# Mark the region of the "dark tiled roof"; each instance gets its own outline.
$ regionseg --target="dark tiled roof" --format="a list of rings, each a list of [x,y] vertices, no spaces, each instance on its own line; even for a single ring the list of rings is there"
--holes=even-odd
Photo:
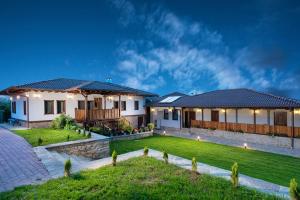
[[[230,89],[226,90],[218,90],[192,96],[185,96],[172,103],[168,104],[167,106],[173,107],[174,106],[181,107],[218,108],[295,108],[300,108],[300,102],[297,100],[284,97],[281,97],[248,89]],[[162,107],[166,106],[165,104],[159,103],[159,101],[155,101],[151,106],[158,106]]]
[[[17,86],[9,88],[1,92],[2,93],[4,94],[6,90],[11,89],[26,89],[47,90],[63,91],[82,90],[87,90],[105,92],[112,92],[127,93],[140,95],[145,96],[156,96],[158,95],[152,93],[123,86],[111,83],[102,82],[98,81],[89,81],[72,79],[58,78],[60,79],[56,79],[38,82],[31,83]]]
[[[166,95],[159,97],[152,97],[148,99],[149,101],[147,103],[148,106],[153,106],[159,104],[159,106],[165,107],[166,105],[166,107],[170,106],[170,103],[160,103],[160,101],[161,101],[167,98],[167,97],[176,96],[180,96],[181,98],[185,96],[189,96],[183,93],[177,92],[173,92],[171,93],[170,93]],[[173,103],[177,102],[180,98],[178,99],[173,102],[171,103]]]

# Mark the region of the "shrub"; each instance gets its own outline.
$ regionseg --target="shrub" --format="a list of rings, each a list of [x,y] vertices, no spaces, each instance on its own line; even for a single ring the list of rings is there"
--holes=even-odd
[[[64,169],[64,176],[66,177],[70,177],[71,173],[71,166],[72,168],[71,160],[69,159],[65,162]]]
[[[195,157],[193,157],[192,160],[192,170],[193,172],[197,172],[197,162]]]
[[[126,131],[126,128],[131,125],[130,124],[125,118],[122,118],[119,120],[119,124],[118,125],[120,130],[122,131]]]
[[[70,135],[67,135],[67,141],[71,140],[70,139]]]
[[[292,179],[291,179],[289,188],[290,198],[293,200],[300,200],[300,189],[298,187],[298,183],[297,183],[295,178],[294,178]]]
[[[87,136],[89,138],[91,138],[91,132],[89,132]]]
[[[156,126],[152,123],[148,123],[147,126],[147,127],[151,132],[154,128]]]
[[[128,133],[129,134],[131,134],[133,131],[133,127],[131,125],[127,125],[129,126],[126,126],[124,131]]]
[[[168,164],[168,153],[165,151],[163,151],[163,158],[166,164]]]
[[[67,116],[63,114],[61,114],[61,115],[55,118],[51,123],[51,128],[58,129],[63,129],[63,128],[67,129],[71,129],[71,127],[76,125],[73,119],[69,116]]]
[[[148,132],[149,130],[148,126],[147,128],[146,126],[144,129],[144,132]]]
[[[232,172],[231,177],[231,181],[234,188],[238,187],[238,183],[239,179],[238,181],[239,177],[238,165],[236,162],[232,165],[231,170]]]
[[[10,101],[0,97],[0,110],[3,110],[4,112],[3,120],[6,121],[11,117],[11,105]]]
[[[149,149],[147,148],[149,147],[144,147],[144,156],[148,156]]]
[[[115,166],[116,166],[117,158],[117,152],[114,150],[112,154],[112,165]]]
[[[40,136],[38,139],[38,146],[40,146],[43,142],[42,138]]]

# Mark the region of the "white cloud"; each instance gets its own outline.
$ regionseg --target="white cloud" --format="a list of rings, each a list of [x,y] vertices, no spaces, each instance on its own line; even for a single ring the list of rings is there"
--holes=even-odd
[[[202,91],[203,85],[212,84],[221,89],[245,87],[258,88],[266,89],[272,86],[279,76],[277,72],[273,70],[254,67],[249,48],[242,48],[232,57],[228,55],[228,47],[224,44],[223,37],[218,31],[210,29],[202,23],[182,19],[173,13],[162,8],[156,8],[148,13],[137,16],[135,16],[134,27],[137,23],[141,26],[143,26],[148,38],[152,39],[150,42],[142,38],[127,40],[122,42],[119,49],[119,61],[118,66],[126,85],[148,90],[152,90],[161,87],[166,84],[166,77],[161,76],[163,74],[173,79],[179,90],[190,91]],[[132,8],[126,10],[131,10],[130,15],[136,10],[130,2],[125,3],[122,0],[122,4],[130,4]],[[131,24],[127,24],[129,29]],[[127,11],[122,13],[126,15]],[[118,8],[121,9],[118,3]]]

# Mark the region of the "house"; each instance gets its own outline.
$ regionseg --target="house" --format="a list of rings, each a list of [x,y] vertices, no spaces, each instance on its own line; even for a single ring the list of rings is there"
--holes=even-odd
[[[128,120],[134,127],[138,127],[144,125],[145,109],[145,97],[157,96],[151,93],[107,82],[90,81],[60,78],[57,79],[31,83],[17,86],[10,87],[0,92],[0,94],[10,96],[11,104],[11,117],[20,122],[21,125],[29,127],[47,127],[53,119],[61,114],[65,114],[70,116],[78,122],[112,121],[116,121],[122,117]]]
[[[300,102],[296,100],[284,97],[277,96],[248,89],[230,89],[226,90],[218,90],[192,96],[185,95],[180,93],[172,93],[159,98],[156,98],[148,104],[150,112],[150,121],[154,123],[157,128],[171,128],[175,129],[190,128],[195,128],[216,129],[220,130],[260,134],[287,136],[293,138],[300,137]]]

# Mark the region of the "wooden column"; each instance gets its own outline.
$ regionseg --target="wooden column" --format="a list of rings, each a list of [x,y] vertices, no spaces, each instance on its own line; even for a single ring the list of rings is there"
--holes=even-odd
[[[236,114],[235,116],[236,116],[235,122],[238,123],[238,109],[235,110]]]
[[[179,121],[180,125],[180,129],[182,129],[182,109],[183,108],[179,109],[180,119],[179,117],[180,121],[180,123]]]
[[[226,108],[224,113],[225,117],[225,129],[227,132],[227,110]]]
[[[268,126],[268,132],[270,132],[270,128],[271,118],[270,111],[268,108],[267,112],[267,116],[268,120],[267,118]]]
[[[292,128],[291,143],[291,147],[294,148],[294,136],[295,138],[294,132],[295,134],[294,125],[295,127],[294,118],[294,107],[292,110],[292,127],[290,128]]]
[[[255,109],[253,110],[254,114],[253,112],[254,120],[254,133],[256,133],[256,111],[255,113],[256,110]]]
[[[88,95],[84,95],[85,101],[85,122],[87,122],[88,118]]]
[[[204,128],[204,109],[202,107],[201,112],[202,125],[202,128]]]

